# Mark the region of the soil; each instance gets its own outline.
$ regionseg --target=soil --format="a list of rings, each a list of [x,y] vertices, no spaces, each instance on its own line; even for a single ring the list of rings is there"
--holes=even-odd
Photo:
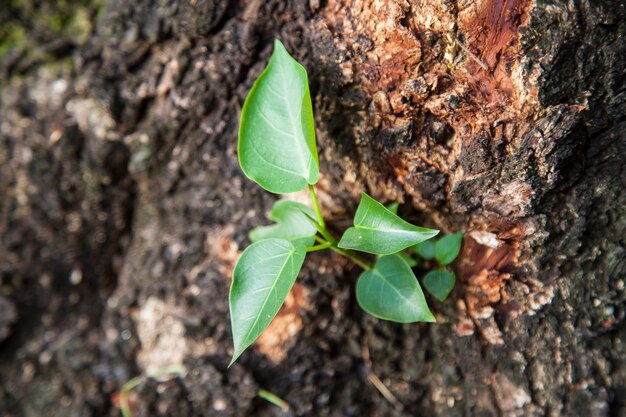
[[[146,378],[129,396],[133,416],[617,416],[626,415],[626,339],[624,141],[625,12],[620,2],[588,3],[481,1],[474,6],[435,1],[412,2],[152,0],[112,0],[108,2],[13,0],[0,13],[0,28],[13,43],[0,46],[0,416],[119,416],[121,387],[132,378],[178,364],[186,369],[180,377]],[[466,231],[463,251],[455,267],[460,282],[445,304],[428,298],[439,324],[396,324],[377,320],[360,310],[353,295],[359,268],[331,253],[313,253],[306,262],[295,290],[270,331],[231,368],[226,368],[232,351],[227,299],[232,268],[248,240],[246,231],[262,223],[276,198],[242,176],[235,153],[238,119],[243,99],[269,57],[275,36],[309,69],[318,130],[321,168],[320,200],[335,232],[340,233],[348,224],[362,190],[386,202],[398,199],[403,216],[423,226]],[[289,403],[285,412],[258,397],[259,388],[271,391]]]

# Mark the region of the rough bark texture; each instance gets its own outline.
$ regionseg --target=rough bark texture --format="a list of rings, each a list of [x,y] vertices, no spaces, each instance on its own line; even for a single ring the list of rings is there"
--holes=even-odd
[[[165,384],[147,380],[130,396],[136,416],[258,416],[283,414],[255,396],[258,388],[269,389],[289,401],[292,416],[626,416],[625,172],[626,133],[624,79],[626,10],[620,1],[485,0],[478,2],[420,0],[325,1],[111,0],[98,15],[96,6],[79,7],[84,22],[78,31],[47,32],[27,10],[48,7],[37,2],[9,2],[0,24],[15,19],[34,28],[19,47],[0,52],[0,412],[7,416],[118,416],[115,393],[131,376],[182,362],[189,373]],[[352,292],[358,269],[343,259],[324,253],[312,255],[286,308],[265,337],[231,369],[226,368],[231,350],[227,297],[230,275],[250,228],[259,224],[275,198],[244,178],[236,159],[236,133],[242,100],[267,61],[275,36],[307,67],[313,91],[322,169],[320,200],[338,233],[348,224],[361,190],[385,201],[401,200],[403,215],[418,223],[447,231],[466,230],[463,253],[455,266],[461,282],[444,305],[431,301],[439,323],[435,325],[399,325],[373,319],[358,308]],[[389,403],[370,382],[375,374],[398,400]]]

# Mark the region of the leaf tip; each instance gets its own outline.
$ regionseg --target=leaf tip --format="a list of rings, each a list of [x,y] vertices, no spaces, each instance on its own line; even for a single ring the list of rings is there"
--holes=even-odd
[[[278,38],[274,39],[274,48],[273,55],[281,55],[284,57],[285,55],[290,58],[292,58],[291,56],[284,45]]]
[[[432,313],[433,312],[429,312],[426,316],[424,320],[424,322],[430,323],[434,323],[436,322],[436,318],[435,317]]]
[[[233,357],[232,357],[230,362],[227,366],[227,369],[231,367],[236,361],[238,358],[238,356],[233,355]]]
[[[249,346],[247,346],[242,349],[235,349],[235,350],[229,363],[227,367],[228,368],[230,368],[239,358],[244,352],[247,348]]]

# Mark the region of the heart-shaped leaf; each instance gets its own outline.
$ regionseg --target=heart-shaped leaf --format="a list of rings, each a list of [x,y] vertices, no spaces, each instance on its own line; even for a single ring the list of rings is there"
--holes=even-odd
[[[424,278],[424,285],[431,294],[440,301],[444,301],[455,286],[455,273],[442,269],[429,271]]]
[[[380,257],[373,268],[362,273],[357,282],[356,295],[358,303],[365,311],[378,318],[402,323],[417,322],[436,322],[435,318],[429,309],[423,293],[419,284],[411,269],[404,259],[398,255],[390,255]]]
[[[233,273],[233,278],[230,293],[230,311],[234,345],[234,353],[229,366],[240,356],[247,347],[251,345],[275,317],[292,287],[303,264],[306,252],[304,245],[295,246],[287,240],[281,239],[268,239],[254,243],[245,250],[239,259]]]
[[[459,232],[454,234],[445,236],[437,241],[435,245],[435,257],[441,266],[445,266],[452,262],[458,255],[460,251],[462,241],[463,233]]]
[[[246,176],[268,191],[276,193],[290,193],[298,191],[318,181],[319,167],[316,145],[312,107],[306,70],[294,59],[288,53],[280,41],[276,40],[273,54],[266,68],[256,81],[248,95],[243,106],[239,132],[238,149],[239,162]]]
[[[415,226],[403,220],[364,192],[354,218],[354,226],[346,230],[338,244],[339,248],[352,249],[379,255],[386,255],[393,254],[437,235],[440,231]]]
[[[317,230],[311,223],[307,217],[307,214],[315,219],[315,213],[313,209],[301,203],[295,201],[282,199],[275,202],[268,218],[278,223],[270,226],[263,226],[252,229],[249,234],[250,240],[253,242],[271,238],[279,238],[287,240],[291,242],[295,245],[302,244],[307,247],[314,243]]]
[[[427,240],[412,247],[411,250],[425,260],[432,260],[435,255],[435,243],[431,240]]]

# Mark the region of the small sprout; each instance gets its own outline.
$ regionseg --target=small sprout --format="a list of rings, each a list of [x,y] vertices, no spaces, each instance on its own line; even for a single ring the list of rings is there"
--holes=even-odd
[[[149,371],[145,375],[136,376],[125,383],[119,391],[119,407],[123,417],[133,417],[132,408],[129,399],[130,393],[138,386],[144,382],[148,378],[156,380],[160,382],[163,378],[169,379],[176,377],[185,376],[186,370],[182,365],[173,365],[168,367],[160,368],[155,370]]]
[[[438,240],[435,245],[435,257],[440,265],[444,266],[450,264],[458,255],[460,251],[462,241],[463,233],[459,232],[454,234],[446,236]]]
[[[269,391],[263,389],[259,389],[257,393],[259,397],[280,408],[283,412],[289,411],[289,406],[287,402],[273,393]]]
[[[442,269],[437,269],[428,272],[425,276],[423,281],[426,288],[432,295],[440,301],[444,301],[448,296],[454,287],[456,278],[453,272]]]
[[[411,248],[413,252],[425,260],[432,260],[435,256],[435,246],[432,240],[427,240],[416,245]]]
[[[238,142],[238,158],[244,174],[263,188],[273,193],[288,194],[308,188],[313,207],[289,200],[279,200],[274,205],[269,216],[276,224],[254,228],[250,233],[251,246],[244,250],[234,270],[230,293],[230,310],[234,351],[229,367],[257,339],[275,317],[296,280],[307,253],[328,249],[347,257],[364,270],[357,281],[356,298],[362,308],[375,317],[402,323],[434,322],[435,318],[428,306],[420,285],[411,268],[420,264],[409,252],[417,253],[424,260],[437,259],[441,266],[448,264],[458,255],[462,234],[448,236],[433,244],[431,240],[440,231],[412,225],[397,215],[399,203],[395,202],[385,206],[363,192],[353,224],[339,240],[328,230],[313,187],[320,175],[311,100],[306,71],[286,50],[279,41],[275,41],[275,49],[267,67],[254,84],[243,105]],[[448,278],[433,283],[429,277],[425,286],[438,298],[447,296],[454,284],[454,275],[442,270]],[[259,390],[258,395],[282,408],[288,405],[269,391]],[[358,255],[355,250],[377,256],[374,264]]]

